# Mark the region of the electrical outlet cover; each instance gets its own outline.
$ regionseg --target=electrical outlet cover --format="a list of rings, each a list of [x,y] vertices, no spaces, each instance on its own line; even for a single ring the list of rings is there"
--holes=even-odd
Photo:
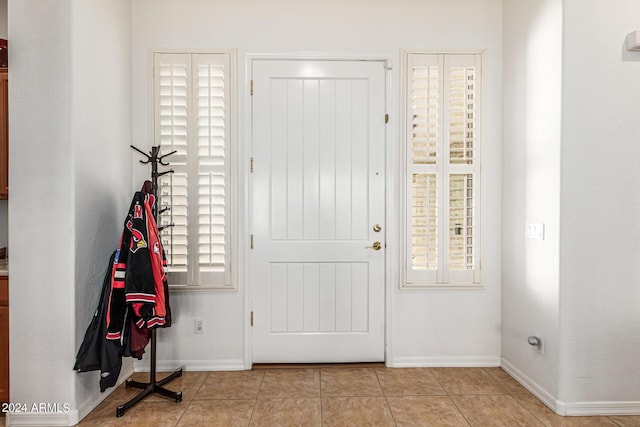
[[[195,322],[195,334],[204,334],[205,332],[205,320],[202,318],[196,318],[194,324]]]

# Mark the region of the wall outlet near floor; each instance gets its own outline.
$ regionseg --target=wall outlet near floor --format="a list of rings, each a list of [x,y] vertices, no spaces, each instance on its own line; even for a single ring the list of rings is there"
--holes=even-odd
[[[528,344],[532,346],[536,352],[541,353],[539,354],[544,355],[544,349],[543,344],[544,346],[543,340],[539,337],[534,335],[528,337]]]
[[[205,332],[205,319],[203,318],[195,318],[194,325],[195,326],[194,333],[197,334],[204,334]]]
[[[525,230],[525,238],[527,239],[540,240],[544,240],[545,230],[544,223],[527,223]]]

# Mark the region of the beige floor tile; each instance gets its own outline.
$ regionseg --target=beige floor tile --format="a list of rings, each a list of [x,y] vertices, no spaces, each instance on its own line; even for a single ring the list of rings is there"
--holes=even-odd
[[[322,397],[357,396],[382,396],[382,390],[374,370],[370,368],[350,368],[341,369],[328,368],[326,369],[321,369],[321,389]]]
[[[177,427],[223,427],[248,426],[251,419],[252,412],[255,405],[255,400],[198,400],[192,401],[177,425]]]
[[[507,393],[512,394],[529,394],[531,393],[500,367],[494,368],[488,368],[484,369],[489,373],[489,375],[493,378],[505,389]]]
[[[100,405],[88,416],[77,425],[81,427],[123,427],[127,426],[146,427],[175,427],[188,406],[188,402],[174,403],[176,402],[150,401],[144,400],[127,410],[122,417],[116,417],[116,407],[126,402],[110,400],[104,402]]]
[[[257,399],[255,407],[251,419],[251,426],[321,426],[321,400],[318,398],[307,398],[305,399]]]
[[[324,426],[394,426],[395,424],[389,407],[384,397],[339,397],[335,398],[322,398],[322,421]]]
[[[448,368],[318,367],[302,368],[297,367],[290,369],[269,369],[252,371],[206,372],[187,371],[166,385],[168,389],[183,392],[183,401],[178,403],[154,393],[126,411],[123,417],[116,417],[116,408],[139,394],[141,390],[121,385],[81,422],[80,426],[112,427],[131,426],[235,426],[260,425],[270,426],[307,425],[362,425],[492,426],[575,427],[640,427],[640,416],[561,417],[549,409],[500,368]],[[140,382],[149,381],[149,373],[134,373],[133,379]],[[158,380],[171,373],[157,373]],[[4,418],[0,417],[0,425],[4,424]]]
[[[482,368],[432,368],[431,370],[436,378],[447,393],[451,395],[464,394],[507,394],[507,391],[488,373]]]
[[[442,427],[468,427],[468,424],[460,412],[453,403],[450,397],[446,396],[405,396],[401,397],[388,397],[387,400],[392,412],[394,419],[398,426],[419,426]]]
[[[111,393],[107,398],[107,400],[128,400],[136,396],[140,391],[140,389],[134,388],[126,388],[125,382],[116,388]],[[136,372],[129,378],[139,382],[149,382],[149,373],[143,372]],[[113,389],[110,388],[106,391],[110,391]],[[168,388],[171,384],[167,384]]]
[[[565,417],[558,415],[546,406],[534,396],[530,395],[519,395],[515,397],[522,405],[546,426],[551,427],[617,427],[616,423],[605,417]]]
[[[163,386],[163,387],[172,391],[182,391],[183,400],[188,401],[192,400],[208,376],[210,372],[194,371],[183,371],[182,375],[172,380]],[[157,376],[158,382],[172,373],[160,373]],[[158,396],[161,399],[166,400],[166,398]]]
[[[215,372],[210,372],[206,379],[193,399],[199,400],[208,399],[256,399],[264,375],[264,371],[227,371],[223,372],[217,371]]]
[[[375,371],[385,396],[435,395],[442,395],[446,394],[444,390],[428,368],[377,368]]]
[[[303,398],[320,397],[320,373],[319,369],[282,369],[278,370],[266,370],[259,393],[257,398],[277,398],[298,397]]]
[[[615,422],[621,427],[640,427],[640,416],[611,416],[608,418]]]
[[[472,427],[512,427],[516,426],[525,427],[542,427],[545,425],[521,405],[515,397],[510,395],[456,395],[451,397],[454,403]]]

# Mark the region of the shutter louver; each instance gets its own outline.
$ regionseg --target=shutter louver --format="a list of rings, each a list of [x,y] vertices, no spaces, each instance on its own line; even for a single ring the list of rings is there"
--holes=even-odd
[[[454,174],[450,176],[449,213],[449,269],[454,270],[474,269],[474,247],[473,243],[474,235],[473,219],[474,215],[473,200],[473,175]]]
[[[198,160],[199,164],[198,185],[198,261],[201,272],[224,272],[226,263],[226,238],[227,234],[226,219],[227,199],[225,190],[227,186],[227,165],[225,137],[225,70],[222,65],[207,62],[199,57],[197,101],[198,115]]]
[[[412,159],[414,164],[435,164],[437,155],[438,144],[439,120],[438,110],[439,96],[439,70],[437,66],[431,66],[427,67],[416,67],[413,69],[412,94],[413,131],[412,136]]]
[[[160,216],[160,225],[165,227],[161,232],[162,245],[165,250],[168,265],[175,271],[186,272],[188,264],[188,239],[187,178],[185,173],[175,172],[161,177],[159,182],[160,204],[161,208],[170,207],[170,210]]]
[[[477,179],[479,169],[477,159],[477,145],[479,118],[478,104],[479,84],[478,79],[479,73],[477,57],[470,55],[451,55],[444,59],[448,77],[447,86],[448,97],[447,113],[448,137],[448,160],[444,172],[448,178],[448,216],[446,233],[448,246],[446,250],[446,283],[477,283],[480,279],[476,252],[479,244],[477,233],[479,223],[477,206],[478,196],[476,189],[478,184]]]
[[[188,265],[188,184],[186,167],[188,146],[188,64],[185,55],[162,55],[157,57],[156,66],[157,83],[156,90],[159,94],[157,102],[159,129],[159,143],[164,152],[177,151],[171,157],[172,167],[175,173],[162,176],[159,181],[159,203],[161,208],[170,207],[168,211],[160,217],[160,225],[165,227],[161,233],[161,240],[166,253],[168,264],[173,271],[186,273]]]
[[[200,174],[199,178],[198,193],[199,204],[198,211],[198,226],[199,262],[201,269],[207,269],[210,271],[224,271],[225,265],[225,193],[224,176],[219,174]]]
[[[449,122],[449,136],[450,162],[453,164],[472,164],[474,159],[475,117],[475,79],[476,71],[474,67],[452,67],[450,71],[449,88]]]
[[[438,243],[437,236],[437,182],[435,174],[413,174],[413,187],[412,191],[413,197],[412,207],[413,205],[411,230],[412,240],[412,265],[414,270],[437,270],[438,266],[437,260],[438,252],[437,247]]]

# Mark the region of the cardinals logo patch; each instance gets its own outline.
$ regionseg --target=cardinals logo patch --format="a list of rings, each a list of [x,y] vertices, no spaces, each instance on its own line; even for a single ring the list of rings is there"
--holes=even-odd
[[[147,248],[147,243],[142,233],[135,229],[133,228],[131,229],[132,237],[130,241],[130,250],[133,254],[134,253],[139,249],[143,248]]]
[[[145,239],[143,233],[133,227],[133,225],[130,221],[127,223],[127,227],[131,232],[130,247],[129,245],[130,252],[135,253],[139,249],[149,247]]]

